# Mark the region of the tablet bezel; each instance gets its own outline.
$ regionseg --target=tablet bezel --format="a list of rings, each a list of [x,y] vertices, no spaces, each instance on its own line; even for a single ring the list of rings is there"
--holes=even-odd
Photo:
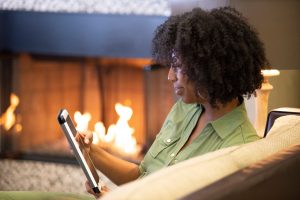
[[[67,110],[65,109],[61,109],[58,115],[58,121],[71,147],[76,158],[82,169],[92,188],[95,193],[99,193],[101,192],[101,188],[99,188],[97,183],[83,155],[75,138],[77,131]]]

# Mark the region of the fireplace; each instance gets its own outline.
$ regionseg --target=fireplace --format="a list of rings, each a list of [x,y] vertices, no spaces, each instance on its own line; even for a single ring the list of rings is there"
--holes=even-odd
[[[132,109],[133,113],[127,124],[134,130],[132,137],[136,140],[138,151],[134,156],[128,155],[129,159],[138,159],[151,144],[174,100],[170,86],[166,79],[167,70],[151,64],[149,59],[71,57],[46,56],[25,54],[20,55],[2,59],[1,73],[2,77],[1,88],[1,113],[3,124],[1,128],[1,151],[7,155],[24,156],[57,157],[65,158],[72,157],[66,141],[57,123],[57,115],[60,108],[67,108],[74,121],[76,110],[83,114],[88,112],[90,116],[88,130],[95,131],[95,123],[102,122],[107,131],[110,125],[116,124],[119,118],[115,108],[117,102]],[[15,120],[8,128],[4,126],[5,115],[14,115]],[[113,144],[107,143],[106,148]],[[17,102],[11,98],[17,98]],[[11,108],[12,113],[7,112]]]
[[[0,113],[1,118],[0,133],[0,144],[1,156],[17,158],[34,159],[58,162],[76,162],[70,151],[66,140],[57,122],[57,115],[60,108],[67,108],[73,119],[76,112],[91,114],[88,129],[94,132],[96,123],[102,122],[107,131],[110,125],[117,124],[120,117],[116,111],[116,104],[131,108],[133,112],[128,122],[129,127],[133,130],[132,136],[136,141],[139,150],[134,156],[123,154],[110,147],[112,143],[101,143],[110,151],[130,160],[138,161],[153,141],[161,126],[175,99],[170,85],[167,80],[167,69],[153,63],[150,58],[150,42],[155,27],[163,21],[165,17],[87,15],[77,15],[12,11],[0,13],[0,25],[7,28],[1,34],[1,43],[0,64],[0,82],[1,102]],[[8,115],[13,117],[13,124],[5,128],[4,123]],[[96,23],[106,24],[106,30],[97,28]],[[62,32],[62,21],[67,22]],[[133,21],[138,26],[131,27]],[[83,29],[79,24],[85,24]],[[90,37],[83,37],[88,33]],[[115,34],[111,34],[111,28]]]

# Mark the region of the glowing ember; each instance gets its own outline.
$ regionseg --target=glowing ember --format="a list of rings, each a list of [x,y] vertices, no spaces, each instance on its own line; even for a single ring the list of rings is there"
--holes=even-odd
[[[14,112],[16,108],[19,104],[20,100],[19,102],[19,97],[12,93],[10,96],[10,105],[0,118],[0,125],[2,125],[3,126],[5,130],[9,130],[15,125],[16,121],[16,117],[14,113]],[[21,124],[16,124],[18,125],[15,130],[17,131],[17,132],[22,130],[22,128]]]
[[[117,123],[110,125],[106,134],[106,129],[102,122],[97,122],[94,127],[93,138],[93,143],[97,144],[100,143],[108,144],[112,144],[115,147],[120,151],[127,154],[135,154],[138,150],[136,140],[133,136],[134,129],[129,126],[128,121],[132,118],[133,110],[129,107],[123,105],[119,103],[116,103],[115,108],[116,111],[119,116]],[[91,115],[88,112],[82,115],[81,113],[77,111],[74,116],[77,125],[76,129],[79,131],[84,131],[88,130],[88,124],[91,119]]]

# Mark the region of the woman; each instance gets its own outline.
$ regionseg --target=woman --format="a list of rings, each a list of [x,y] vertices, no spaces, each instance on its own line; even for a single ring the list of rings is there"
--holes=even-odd
[[[91,143],[92,134],[82,133],[76,137],[86,139],[85,147],[96,167],[117,184],[123,184],[154,172],[164,167],[169,166],[196,156],[223,148],[254,141],[259,139],[247,116],[243,97],[249,97],[254,93],[255,89],[260,88],[263,80],[261,69],[267,65],[263,45],[258,38],[256,33],[248,24],[241,14],[231,8],[221,8],[207,11],[197,8],[192,11],[178,16],[173,16],[157,28],[153,42],[153,57],[156,62],[169,67],[168,80],[173,83],[175,94],[180,97],[168,115],[161,130],[140,165],[135,164],[122,160],[111,155],[102,149]],[[95,195],[86,182],[87,191]]]

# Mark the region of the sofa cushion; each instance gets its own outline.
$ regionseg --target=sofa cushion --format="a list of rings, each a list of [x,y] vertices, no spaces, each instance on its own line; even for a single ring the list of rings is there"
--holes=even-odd
[[[269,156],[287,147],[300,143],[300,116],[293,118],[295,121],[294,126],[291,127],[286,121],[291,119],[290,116],[285,116],[276,121],[273,132],[276,132],[276,130],[282,133],[275,133],[268,137],[254,142],[238,146],[220,150],[206,155],[196,157],[158,171],[142,179],[124,185],[118,188],[104,196],[103,199],[177,199],[206,186],[227,176],[237,171],[268,157]]]
[[[277,153],[265,159],[238,171],[208,186],[190,194],[181,199],[184,200],[196,200],[200,199],[219,200],[240,200],[242,196],[242,200],[265,199],[300,199],[299,187],[300,173],[300,144],[284,149]]]

